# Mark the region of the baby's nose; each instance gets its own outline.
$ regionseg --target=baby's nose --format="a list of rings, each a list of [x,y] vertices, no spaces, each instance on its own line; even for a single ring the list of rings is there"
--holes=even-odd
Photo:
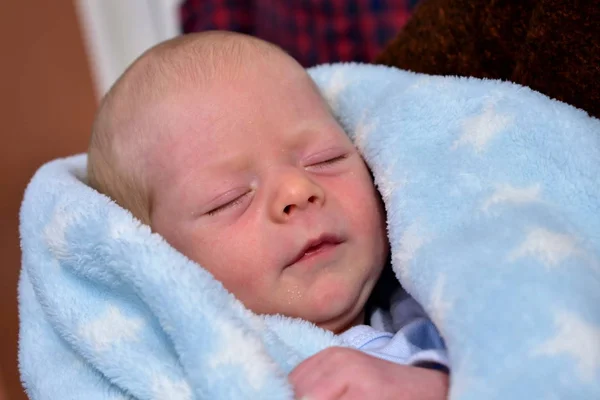
[[[318,206],[322,205],[325,197],[323,188],[302,171],[296,171],[285,174],[282,178],[276,190],[277,194],[272,206],[272,211],[275,218],[281,221],[287,220],[295,215],[298,211],[303,210],[313,205]]]

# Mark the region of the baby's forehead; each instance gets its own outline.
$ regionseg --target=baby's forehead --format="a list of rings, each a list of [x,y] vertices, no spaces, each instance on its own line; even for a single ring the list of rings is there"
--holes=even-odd
[[[242,121],[238,118],[239,108],[255,105],[255,95],[261,96],[264,90],[259,90],[262,84],[268,82],[272,93],[282,93],[282,96],[275,95],[275,101],[270,97],[262,96],[267,108],[282,108],[286,110],[296,108],[302,103],[303,110],[310,118],[317,108],[317,117],[331,116],[330,110],[313,81],[299,64],[290,61],[284,54],[258,55],[249,49],[246,56],[258,58],[253,62],[240,63],[238,59],[226,54],[219,57],[218,63],[222,64],[218,69],[216,65],[211,66],[212,72],[208,78],[204,76],[199,79],[194,69],[203,70],[201,63],[190,68],[184,68],[184,73],[162,83],[148,82],[152,85],[164,85],[159,92],[160,107],[155,110],[148,106],[144,114],[162,126],[161,120],[177,120],[173,127],[165,127],[170,133],[161,135],[157,140],[159,145],[167,145],[166,141],[173,143],[184,142],[190,138],[184,133],[188,129],[198,135],[209,135],[211,140],[202,140],[204,149],[230,153],[248,153],[260,146],[260,141],[249,148],[247,140],[239,141],[240,135],[225,134],[213,135],[205,130],[225,132],[240,130],[247,135],[254,135],[257,128],[261,133],[261,140],[268,140],[267,132],[277,139],[277,133]],[[251,111],[247,121],[252,120],[254,116],[261,117],[265,110],[258,107],[248,107]],[[268,125],[270,121],[280,118],[276,113],[267,113],[269,117],[255,118]],[[294,99],[290,98],[282,81],[293,82]],[[216,101],[215,96],[226,92],[226,99],[221,97]],[[282,77],[281,81],[273,78]],[[232,124],[233,119],[237,125]]]

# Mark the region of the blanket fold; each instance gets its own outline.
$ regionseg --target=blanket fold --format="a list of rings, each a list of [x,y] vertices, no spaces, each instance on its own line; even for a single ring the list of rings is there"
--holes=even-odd
[[[309,71],[339,119],[369,164],[386,206],[394,272],[406,289],[422,304],[440,330],[448,346],[452,369],[450,399],[600,399],[600,188],[597,178],[600,167],[600,122],[577,109],[520,86],[504,82],[421,75],[385,67],[354,64],[322,66]],[[21,211],[22,271],[19,286],[20,327],[19,360],[23,383],[31,399],[293,399],[293,391],[285,377],[300,361],[329,346],[343,344],[338,337],[303,321],[277,316],[257,316],[246,309],[205,270],[172,248],[160,237],[106,197],[85,185],[85,154],[48,163],[37,172],[26,191]]]

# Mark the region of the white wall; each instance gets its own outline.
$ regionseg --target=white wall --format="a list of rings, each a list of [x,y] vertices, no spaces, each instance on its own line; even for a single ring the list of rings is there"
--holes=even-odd
[[[181,0],[76,0],[76,6],[85,41],[96,90],[97,97],[101,97],[109,88],[131,62],[147,49],[157,43],[175,36],[179,33],[178,7]]]

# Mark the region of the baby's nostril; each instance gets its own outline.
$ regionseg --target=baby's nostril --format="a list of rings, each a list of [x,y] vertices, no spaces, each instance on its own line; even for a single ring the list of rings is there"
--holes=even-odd
[[[289,214],[291,209],[291,207],[292,206],[288,205],[286,206],[285,206],[283,211],[284,211],[285,214]]]
[[[309,196],[308,202],[310,203],[314,203],[316,200],[316,196],[311,196],[310,198]]]

